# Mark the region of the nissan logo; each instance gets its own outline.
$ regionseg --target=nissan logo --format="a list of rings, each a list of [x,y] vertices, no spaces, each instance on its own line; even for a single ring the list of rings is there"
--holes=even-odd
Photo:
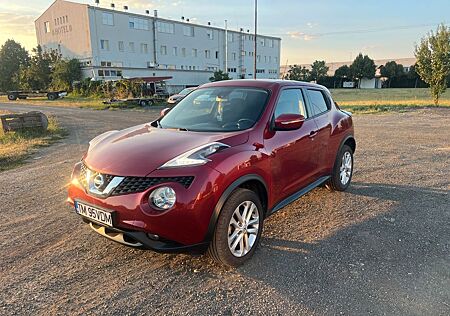
[[[94,186],[98,191],[104,184],[104,178],[102,174],[98,174],[94,177],[93,182]]]

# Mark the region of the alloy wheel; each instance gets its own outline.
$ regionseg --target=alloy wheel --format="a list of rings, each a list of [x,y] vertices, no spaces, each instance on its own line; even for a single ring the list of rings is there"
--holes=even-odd
[[[342,184],[342,185],[346,185],[349,181],[351,177],[352,173],[352,157],[350,152],[346,151],[343,156],[342,159],[340,169],[340,180]]]
[[[231,218],[228,229],[228,245],[231,252],[235,257],[243,257],[251,250],[254,245],[257,238],[259,227],[259,211],[256,205],[251,201],[244,201],[235,209]]]

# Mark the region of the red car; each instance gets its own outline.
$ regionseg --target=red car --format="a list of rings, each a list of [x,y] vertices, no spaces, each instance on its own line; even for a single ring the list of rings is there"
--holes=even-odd
[[[164,252],[206,251],[219,262],[231,266],[238,266],[253,255],[261,236],[264,219],[323,183],[333,190],[344,191],[350,184],[353,167],[353,155],[356,146],[351,114],[339,109],[327,89],[319,85],[294,81],[268,80],[231,80],[206,84],[193,91],[169,111],[164,111],[161,117],[155,121],[119,131],[107,132],[93,139],[86,154],[74,167],[68,200],[89,226],[103,236],[129,246]]]

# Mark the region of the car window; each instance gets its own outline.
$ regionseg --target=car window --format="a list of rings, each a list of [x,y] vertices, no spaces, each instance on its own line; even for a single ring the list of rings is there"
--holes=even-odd
[[[269,95],[268,91],[258,88],[236,87],[211,87],[198,89],[191,92],[184,98],[165,116],[160,121],[160,127],[165,128],[173,128],[193,131],[216,132],[225,132],[243,130],[250,128],[257,122],[265,107]]]
[[[319,90],[312,90],[308,89],[308,95],[310,100],[311,108],[312,115],[315,116],[325,112],[329,110],[327,102],[325,100],[323,93]]]
[[[276,105],[275,112],[275,118],[282,114],[298,114],[302,115],[306,118],[307,117],[303,95],[301,89],[288,89],[282,91]]]

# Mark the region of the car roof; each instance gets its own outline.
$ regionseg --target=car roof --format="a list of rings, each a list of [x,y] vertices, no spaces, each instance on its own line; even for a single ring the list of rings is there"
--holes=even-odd
[[[313,83],[306,82],[300,81],[289,80],[273,79],[241,79],[237,80],[228,80],[206,83],[198,88],[215,87],[250,87],[268,89],[279,88],[289,86],[301,86],[317,88],[327,90],[324,86]]]

